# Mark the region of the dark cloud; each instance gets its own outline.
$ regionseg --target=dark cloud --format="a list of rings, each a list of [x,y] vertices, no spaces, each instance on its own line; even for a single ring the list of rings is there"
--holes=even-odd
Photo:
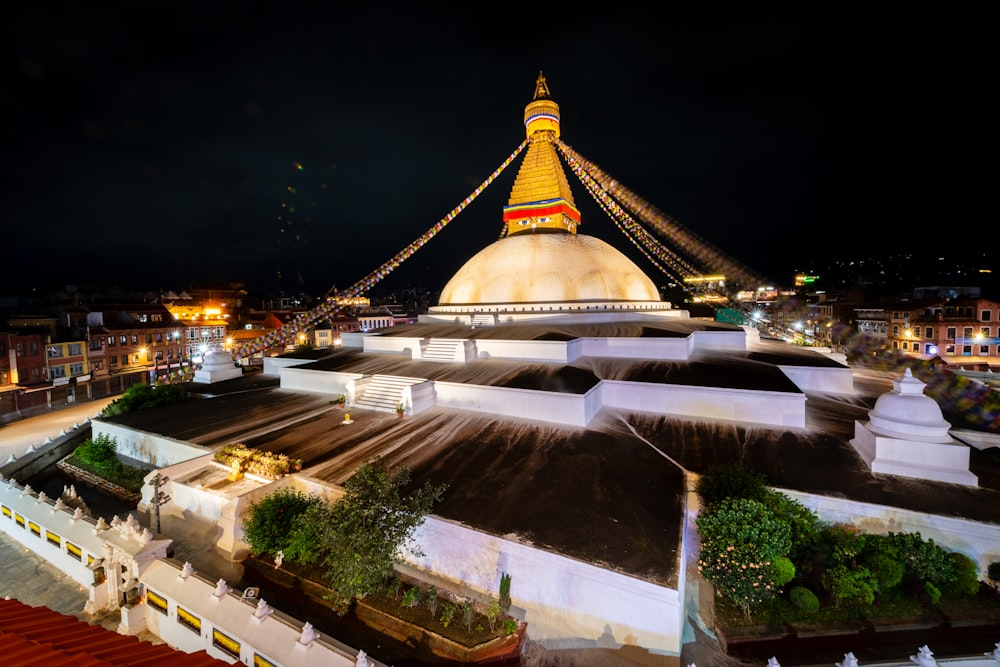
[[[987,178],[962,156],[984,156],[985,99],[983,17],[856,3],[640,9],[616,3],[597,11],[579,5],[446,11],[407,5],[351,6],[203,4],[196,7],[111,5],[14,9],[6,28],[9,60],[3,83],[2,179],[7,267],[16,284],[39,286],[62,282],[134,282],[168,289],[212,279],[243,280],[260,291],[324,291],[362,278],[440,220],[492,172],[523,139],[521,115],[542,69],[562,110],[563,140],[622,184],[703,238],[759,272],[780,280],[838,254],[877,253],[900,244],[928,242],[923,229],[975,216]],[[517,164],[390,279],[401,283],[439,282],[479,248],[495,239]],[[606,239],[652,270],[574,183],[587,232]],[[957,229],[941,243],[962,243]]]

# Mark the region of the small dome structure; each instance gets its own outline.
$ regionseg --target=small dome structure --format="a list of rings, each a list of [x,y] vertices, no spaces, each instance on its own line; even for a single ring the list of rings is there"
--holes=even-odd
[[[893,380],[893,390],[880,396],[869,414],[871,428],[880,433],[928,442],[951,442],[949,432],[951,425],[943,419],[942,411],[935,400],[923,393],[924,383],[912,376],[911,370],[907,368],[903,376]]]

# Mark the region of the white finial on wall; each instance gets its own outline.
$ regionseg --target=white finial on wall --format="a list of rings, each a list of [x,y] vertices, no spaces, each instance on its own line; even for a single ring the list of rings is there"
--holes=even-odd
[[[310,645],[318,636],[310,622],[306,622],[303,626],[298,642],[300,644],[306,646]]]
[[[853,652],[849,652],[844,654],[844,658],[843,662],[835,663],[837,667],[858,667],[858,661]]]

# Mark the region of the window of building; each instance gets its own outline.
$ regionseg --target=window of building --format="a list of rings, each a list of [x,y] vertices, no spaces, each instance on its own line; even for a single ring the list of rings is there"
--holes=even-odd
[[[79,561],[82,561],[82,550],[79,546],[67,541],[66,544],[66,550],[69,556]]]
[[[84,371],[84,367],[82,363],[75,363],[70,365],[70,372],[71,376],[82,375]]]
[[[168,603],[166,599],[155,592],[147,588],[146,593],[146,599],[147,605],[163,614],[167,614],[168,608]]]
[[[50,346],[47,351],[48,358],[62,358],[64,355],[63,347],[59,346]]]
[[[239,658],[241,645],[240,643],[216,629],[213,629],[213,646],[234,657]]]
[[[117,365],[117,356],[115,355],[110,355],[108,358],[110,368],[111,367],[116,367]]]
[[[121,345],[127,345],[127,336],[123,334],[119,336],[119,341]]]
[[[146,333],[145,332],[144,337],[145,342],[147,345],[152,343],[153,338],[151,333]]]
[[[962,352],[962,356],[972,356],[972,345],[963,345]]]
[[[178,605],[176,610],[178,623],[200,635],[201,625],[201,619],[185,609]]]
[[[78,343],[70,343],[68,346],[69,356],[80,356],[82,353],[82,345]]]
[[[163,336],[162,332],[157,332],[155,335],[155,339],[158,343],[163,341]]]
[[[982,356],[989,356],[989,345],[980,345],[979,348],[979,355]]]
[[[37,341],[32,341],[29,346],[31,356],[35,356],[39,354],[39,347]]]
[[[255,652],[254,655],[254,667],[277,667],[277,663],[274,662],[266,658]]]
[[[956,327],[947,327],[946,332],[946,338],[953,341],[956,337]]]
[[[120,358],[121,360],[121,364],[124,365],[128,365],[129,363],[129,358],[127,354],[123,354]]]
[[[37,381],[41,378],[41,373],[39,368],[35,367],[30,369],[29,377],[31,381]]]
[[[150,318],[152,322],[162,322],[163,317],[162,314],[159,314],[153,313]]]
[[[104,370],[104,364],[103,360],[98,360],[96,361],[92,361],[90,365],[91,370]]]
[[[23,342],[17,342],[15,348],[16,346],[16,356],[21,357],[25,355],[25,347]]]
[[[114,347],[116,344],[116,338],[113,336],[109,336],[107,339],[107,343],[108,347]]]
[[[945,346],[945,354],[948,355],[954,355],[955,353],[955,345],[951,344],[949,344]]]
[[[934,335],[933,334],[933,327],[929,326],[925,328],[925,333],[924,337],[928,339],[933,339]]]
[[[138,337],[136,334],[132,334],[130,337],[131,344],[134,345],[138,345]]]
[[[50,366],[50,374],[53,379],[66,377],[66,369],[63,365]]]
[[[0,507],[1,509],[2,507],[2,515],[8,518],[12,518],[12,512],[11,508],[5,505],[1,506]]]
[[[28,520],[28,527],[33,534],[37,537],[41,538],[41,529],[39,525],[35,522]]]
[[[991,321],[991,317],[992,313],[990,310],[981,310],[980,321],[986,322]]]
[[[46,529],[46,538],[49,543],[61,549],[62,545],[62,541],[61,536]]]

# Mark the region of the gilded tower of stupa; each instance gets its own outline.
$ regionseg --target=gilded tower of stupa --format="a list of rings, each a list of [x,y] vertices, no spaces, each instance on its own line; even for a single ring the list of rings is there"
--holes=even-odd
[[[530,142],[513,186],[508,204],[503,212],[507,235],[553,231],[575,233],[580,223],[580,214],[575,205],[566,176],[551,139],[560,137],[559,106],[551,97],[545,78],[540,71],[537,80],[533,100],[525,107],[524,120],[527,136]]]
[[[684,317],[688,313],[672,309],[669,303],[661,300],[657,287],[629,258],[601,239],[578,232],[581,218],[555,143],[560,136],[560,108],[551,96],[545,77],[539,72],[533,98],[524,109],[524,124],[529,142],[503,212],[504,236],[470,258],[442,289],[439,302],[423,319],[435,320],[506,323],[569,318],[578,321],[656,317]]]

